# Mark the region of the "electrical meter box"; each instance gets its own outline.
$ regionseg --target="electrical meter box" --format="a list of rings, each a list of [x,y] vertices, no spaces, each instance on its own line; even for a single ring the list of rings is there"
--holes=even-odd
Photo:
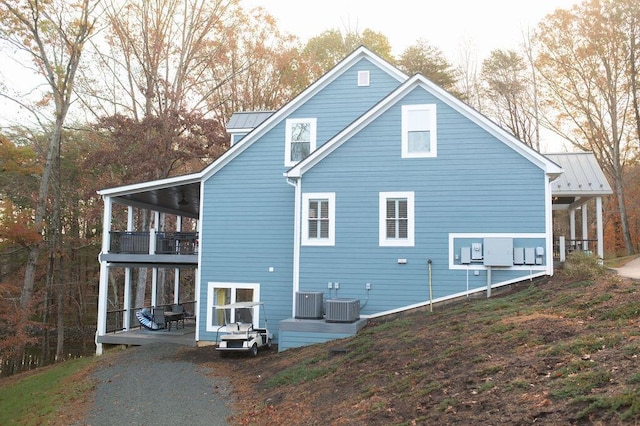
[[[513,266],[513,238],[494,237],[483,239],[484,251],[484,266]]]

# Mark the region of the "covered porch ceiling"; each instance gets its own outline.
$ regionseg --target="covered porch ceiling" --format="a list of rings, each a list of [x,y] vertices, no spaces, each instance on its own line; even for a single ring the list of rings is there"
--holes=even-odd
[[[201,180],[199,176],[187,176],[142,184],[132,185],[97,192],[102,196],[109,197],[113,203],[119,204],[197,219],[199,218]]]

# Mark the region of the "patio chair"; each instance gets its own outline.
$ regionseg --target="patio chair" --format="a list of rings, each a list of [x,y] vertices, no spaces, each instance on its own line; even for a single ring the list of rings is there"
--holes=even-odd
[[[164,314],[164,309],[166,308],[161,307],[157,307],[153,309],[153,320],[158,326],[158,328],[166,328],[166,318]]]
[[[176,324],[176,328],[179,328],[179,324],[182,323],[182,328],[184,328],[185,313],[184,306],[179,304],[173,304],[171,308],[172,313],[177,314],[181,314],[181,315],[177,317]]]

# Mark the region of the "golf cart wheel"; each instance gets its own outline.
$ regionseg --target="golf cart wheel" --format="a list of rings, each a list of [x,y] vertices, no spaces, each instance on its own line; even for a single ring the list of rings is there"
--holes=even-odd
[[[258,352],[258,347],[256,343],[254,343],[251,348],[250,351],[250,355],[253,357],[257,356]]]

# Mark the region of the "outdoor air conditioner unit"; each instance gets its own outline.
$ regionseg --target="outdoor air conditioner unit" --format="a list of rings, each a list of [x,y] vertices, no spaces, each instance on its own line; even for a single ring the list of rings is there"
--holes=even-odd
[[[322,319],[323,315],[323,292],[296,292],[296,303],[295,318],[300,319]]]
[[[331,299],[327,300],[326,311],[326,322],[342,322],[349,323],[354,322],[359,319],[360,304],[359,299],[341,298],[336,299]]]

